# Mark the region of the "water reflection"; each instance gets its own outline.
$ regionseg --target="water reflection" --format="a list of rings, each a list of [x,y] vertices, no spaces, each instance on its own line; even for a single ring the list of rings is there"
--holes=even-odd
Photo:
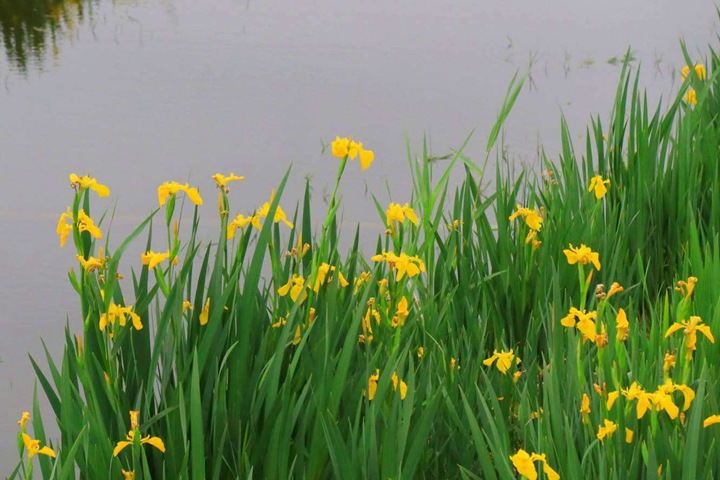
[[[2,37],[2,43],[7,60],[14,68],[23,73],[27,73],[29,67],[41,68],[50,54],[54,58],[58,57],[60,41],[64,38],[73,36],[79,25],[92,16],[97,0],[0,0],[0,30]]]

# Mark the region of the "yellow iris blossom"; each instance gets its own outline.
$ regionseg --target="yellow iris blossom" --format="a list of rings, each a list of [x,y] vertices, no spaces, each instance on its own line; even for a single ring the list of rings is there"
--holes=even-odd
[[[373,296],[367,301],[368,308],[361,321],[361,326],[364,333],[358,336],[359,343],[370,344],[374,338],[373,333],[371,318],[375,319],[377,325],[379,325],[381,321],[381,317],[379,311],[373,307],[375,300]]]
[[[243,176],[236,176],[231,171],[230,175],[226,176],[219,173],[217,173],[211,177],[216,183],[217,187],[227,189],[227,184],[232,181],[240,181],[246,178]]]
[[[361,167],[363,171],[367,169],[374,160],[374,151],[363,149],[363,144],[360,142],[356,142],[348,138],[341,138],[338,135],[332,143],[331,147],[333,156],[340,158],[344,158],[347,157],[353,160],[359,155]]]
[[[28,452],[28,457],[30,461],[36,454],[40,454],[49,456],[55,458],[56,454],[53,449],[47,446],[40,447],[40,441],[36,439],[32,439],[30,436],[23,432],[21,434],[23,441],[24,445]]]
[[[397,373],[393,373],[392,379],[393,385],[394,390],[398,391],[398,383],[399,387],[400,396],[401,400],[404,400],[406,396],[408,388],[406,383],[398,377]]]
[[[126,440],[118,441],[112,455],[117,457],[120,452],[129,445],[132,445],[136,436],[140,436],[139,411],[130,411],[131,430],[127,433]],[[165,454],[166,449],[163,441],[158,437],[148,435],[145,437],[140,437],[140,444],[150,444]]]
[[[691,361],[693,352],[697,349],[696,345],[697,339],[697,332],[702,333],[712,343],[714,343],[714,337],[709,326],[703,324],[701,318],[698,316],[691,316],[689,321],[676,322],[668,328],[665,335],[665,339],[673,333],[682,329],[685,337],[686,360]]]
[[[135,471],[126,471],[123,469],[121,469],[121,473],[123,474],[124,480],[135,480]]]
[[[712,425],[720,423],[720,415],[711,415],[705,419],[703,423],[703,427],[706,428]]]
[[[599,259],[599,255],[597,252],[593,252],[590,248],[583,244],[579,247],[574,247],[571,243],[569,249],[564,249],[563,252],[566,255],[568,263],[571,265],[578,263],[585,265],[589,263],[593,264],[596,270],[600,271],[601,267]]]
[[[175,195],[180,192],[184,192],[193,204],[202,206],[203,202],[197,188],[190,187],[187,183],[183,185],[177,182],[171,181],[173,182],[166,182],[159,186],[158,187],[158,200],[161,207],[166,203],[168,197]]]
[[[69,235],[72,231],[73,227],[72,226],[73,219],[72,214],[70,207],[68,207],[65,213],[62,213],[59,220],[57,225],[56,232],[60,237],[60,247],[63,247]],[[70,224],[66,223],[66,219],[70,221]]]
[[[99,253],[99,257],[88,256],[87,260],[81,255],[76,255],[76,257],[79,261],[86,273],[90,273],[96,270],[103,270],[105,267],[106,258],[103,255],[103,250],[100,246]]]
[[[515,212],[508,217],[510,221],[515,220],[519,216],[524,218],[527,225],[530,229],[537,231],[541,230],[543,219],[540,215],[536,210],[524,207],[518,204]]]
[[[685,299],[689,299],[692,295],[694,291],[695,285],[698,281],[697,277],[691,276],[687,278],[687,282],[681,280],[677,282],[678,286],[674,289],[679,292],[683,295]]]
[[[314,292],[319,292],[320,286],[331,281],[331,278],[328,278],[328,274],[332,272],[336,272],[336,267],[323,262],[318,269],[318,271],[313,288]],[[341,287],[345,287],[349,285],[349,284],[345,278],[339,270],[337,270],[338,277],[338,281]]]
[[[611,297],[616,294],[624,291],[624,288],[617,282],[613,282],[611,285],[610,289],[606,296],[605,295],[605,300],[607,300]]]
[[[645,391],[643,389],[637,382],[633,382],[631,386],[627,389],[621,389],[622,395],[629,401],[637,400],[636,410],[638,419],[642,418],[651,406],[652,394]]]
[[[665,375],[669,375],[670,368],[674,367],[676,364],[676,359],[675,355],[671,354],[665,354],[663,365],[663,371]]]
[[[529,453],[522,449],[519,449],[516,454],[509,457],[515,468],[520,474],[526,477],[530,480],[537,480],[538,474],[534,462],[541,461],[543,465],[543,470],[549,480],[559,480],[560,478],[559,474],[548,465],[545,454]]]
[[[130,430],[127,435],[125,440],[117,442],[116,446],[113,452],[113,456],[117,457],[122,450],[128,446],[133,444],[136,430]],[[165,446],[163,441],[158,437],[148,435],[145,437],[141,437],[140,444],[149,444],[153,446],[159,450],[163,453],[165,453]]]
[[[499,371],[503,374],[506,374],[509,369],[512,365],[514,359],[516,364],[520,363],[520,359],[515,356],[513,348],[509,351],[505,351],[499,352],[495,349],[492,356],[482,361],[484,365],[490,367],[493,363],[497,361],[496,366]]]
[[[31,417],[30,413],[28,411],[24,411],[26,412],[23,412],[19,421],[17,422],[20,426],[21,431],[25,433],[26,425],[27,421],[29,421]]]
[[[99,321],[99,328],[102,332],[108,324],[113,324],[117,321],[121,327],[125,327],[128,315],[130,317],[133,327],[137,330],[141,330],[143,327],[140,317],[136,313],[132,311],[132,306],[121,307],[111,302],[107,312],[102,314]]]
[[[259,219],[267,217],[271,205],[274,200],[275,194],[275,190],[272,190],[270,200],[264,203],[260,209],[259,208],[253,218],[258,220],[253,220],[252,223],[256,228],[261,229],[261,227],[259,223]],[[285,213],[281,207],[278,204],[273,219],[274,223],[278,223],[281,221],[286,224],[290,229],[294,228],[294,225],[288,221]]]
[[[697,103],[697,94],[695,89],[693,88],[689,88],[686,93],[684,97],[685,101],[690,105],[696,105]]]
[[[604,421],[604,425],[600,425],[598,430],[597,437],[602,443],[606,437],[607,438],[613,434],[617,429],[617,424],[609,420],[605,419]]]
[[[227,240],[233,239],[235,235],[238,228],[243,228],[247,225],[252,223],[254,218],[253,216],[246,217],[240,213],[235,219],[228,223],[227,230]]]
[[[281,296],[285,296],[289,293],[292,300],[297,301],[301,297],[301,302],[305,300],[307,294],[304,290],[305,284],[305,279],[301,275],[293,274],[292,278],[284,285],[278,289],[278,294]]]
[[[94,225],[94,222],[91,217],[86,214],[83,209],[80,209],[78,213],[77,225],[80,232],[83,232],[87,231],[93,238],[100,239],[102,238],[102,232],[98,227]]]
[[[391,324],[393,327],[404,326],[405,320],[409,316],[408,306],[408,301],[404,295],[399,302],[396,308],[396,314],[392,319]]]
[[[379,380],[379,369],[376,369],[376,374],[371,374],[368,380],[368,385],[367,396],[368,400],[372,401],[376,393],[377,389],[377,383]]]
[[[623,341],[627,339],[629,335],[629,323],[627,319],[627,316],[623,308],[620,308],[617,315],[616,320],[616,326],[617,338],[619,341]]]
[[[597,175],[591,178],[589,187],[588,192],[594,191],[594,193],[597,199],[602,199],[607,192],[607,187],[604,185],[610,185],[610,179],[603,179],[601,175]]]
[[[585,393],[583,393],[583,395],[581,403],[580,412],[583,416],[583,422],[587,423],[589,419],[589,414],[591,413],[590,404],[590,400],[589,396]]]
[[[143,254],[142,255],[142,264],[147,265],[149,270],[153,270],[157,265],[166,260],[170,257],[170,252],[155,252],[150,250]]]
[[[406,203],[402,205],[391,202],[386,212],[386,224],[388,227],[392,227],[396,221],[402,224],[407,219],[411,221],[414,225],[418,224],[419,220],[414,210]]]
[[[420,273],[425,271],[425,264],[418,256],[409,256],[403,252],[399,256],[392,252],[384,252],[371,257],[371,260],[377,262],[386,262],[392,268],[396,270],[396,281],[400,281],[406,274],[410,279]]]
[[[625,428],[625,442],[629,444],[630,443],[632,443],[634,435],[634,432],[631,430],[627,428]]]
[[[695,72],[700,80],[705,80],[707,73],[704,64],[698,62],[693,68]],[[683,82],[687,78],[690,72],[690,66],[686,65],[682,68],[681,74]]]
[[[205,304],[203,309],[199,315],[199,322],[201,326],[203,326],[207,324],[209,320],[210,303],[210,299],[209,296],[206,300]]]
[[[110,189],[106,186],[97,182],[96,178],[90,178],[87,174],[81,177],[73,173],[69,177],[71,183],[71,187],[74,188],[78,187],[82,190],[89,188],[97,193],[99,197],[107,197],[110,193]]]

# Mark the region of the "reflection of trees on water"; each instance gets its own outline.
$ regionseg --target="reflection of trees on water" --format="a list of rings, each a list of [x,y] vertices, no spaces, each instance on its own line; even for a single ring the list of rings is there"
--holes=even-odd
[[[26,72],[29,64],[36,63],[41,64],[50,52],[55,57],[58,53],[58,43],[64,36],[71,35],[75,32],[79,24],[92,15],[92,7],[98,0],[0,0],[0,32],[2,44],[7,58],[12,64],[22,72]]]

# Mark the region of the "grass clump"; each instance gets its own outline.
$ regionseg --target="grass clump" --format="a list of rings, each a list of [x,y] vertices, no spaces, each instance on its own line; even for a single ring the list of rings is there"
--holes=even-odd
[[[564,122],[560,159],[544,159],[543,173],[496,171],[494,193],[484,193],[482,173],[459,150],[438,179],[425,149],[419,157],[407,155],[413,179],[412,198],[376,208],[387,228],[372,256],[362,255],[358,229],[347,254],[339,251],[337,193],[348,168],[369,168],[375,154],[350,138],[336,138],[331,152],[340,160],[337,180],[319,232],[314,231],[308,187],[300,207],[289,217],[279,204],[290,171],[265,203],[248,216],[236,214],[228,193],[242,177],[216,175],[220,224],[217,243],[201,246],[197,234],[203,199],[195,188],[171,182],[159,186],[159,207],[116,248],[107,243],[91,215],[92,196],[109,194],[109,189],[88,177],[73,177],[74,200],[57,227],[62,243],[71,238],[79,259],[69,277],[82,305],[82,332],[74,337],[68,328],[62,361],[47,357],[47,368],[31,361],[61,433],[50,455],[39,446],[47,444],[39,405],[21,421],[20,462],[11,477],[30,478],[36,461],[44,478],[321,478],[549,478],[713,478],[720,470],[716,446],[720,436],[720,382],[714,372],[720,365],[713,334],[720,332],[720,314],[712,287],[720,281],[720,216],[718,56],[711,50],[709,68],[690,67],[676,98],[666,107],[651,107],[626,65],[607,129],[598,117],[588,130],[582,156],[577,155]],[[523,83],[514,79],[486,150],[489,154]],[[466,170],[466,180],[451,192],[448,173],[460,163]],[[183,199],[196,205],[189,227],[176,208]],[[127,246],[143,234],[146,240],[145,254],[131,258]],[[168,243],[160,248],[153,227],[162,224]],[[38,444],[25,432],[30,415]]]

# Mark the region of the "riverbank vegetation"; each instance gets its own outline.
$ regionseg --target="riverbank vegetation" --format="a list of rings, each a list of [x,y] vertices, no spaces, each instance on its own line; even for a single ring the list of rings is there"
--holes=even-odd
[[[713,478],[720,473],[720,351],[714,337],[720,334],[720,307],[715,289],[720,282],[720,99],[717,55],[711,51],[706,59],[687,58],[681,86],[671,101],[652,105],[643,93],[639,75],[623,67],[611,118],[593,120],[580,147],[572,144],[569,126],[563,123],[561,156],[543,159],[542,172],[516,172],[500,165],[492,175],[472,163],[461,147],[441,172],[424,151],[408,154],[408,173],[413,179],[413,195],[376,208],[386,229],[371,256],[360,251],[360,231],[339,231],[337,216],[342,189],[383,157],[353,138],[336,138],[326,161],[339,171],[326,213],[310,211],[310,187],[296,209],[281,201],[289,170],[275,191],[252,207],[232,200],[244,178],[216,174],[217,195],[170,181],[158,186],[158,209],[119,245],[107,240],[105,208],[111,186],[86,176],[71,175],[72,203],[56,226],[61,244],[78,252],[69,278],[81,304],[82,319],[70,319],[62,359],[31,359],[41,395],[46,395],[52,411],[40,411],[37,396],[19,423],[18,448],[21,459],[10,478],[214,478],[465,478]],[[489,156],[523,83],[513,80],[486,149]],[[202,218],[215,215],[221,219],[216,242],[201,245],[196,236]],[[466,178],[457,188],[448,185],[451,169],[465,169]],[[44,422],[58,423],[60,439],[46,438]],[[129,247],[141,237],[146,245],[142,253]],[[341,238],[352,239],[349,251],[339,248]]]

